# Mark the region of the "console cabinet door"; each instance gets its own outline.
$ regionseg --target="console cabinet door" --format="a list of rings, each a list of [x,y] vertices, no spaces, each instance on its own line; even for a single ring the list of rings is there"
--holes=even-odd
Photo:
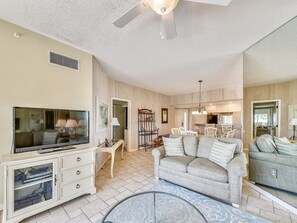
[[[39,209],[46,209],[46,205],[57,201],[57,159],[49,159],[47,160],[32,162],[26,162],[15,165],[7,166],[7,211],[8,209],[7,217],[8,219],[27,213],[31,211],[35,211]]]

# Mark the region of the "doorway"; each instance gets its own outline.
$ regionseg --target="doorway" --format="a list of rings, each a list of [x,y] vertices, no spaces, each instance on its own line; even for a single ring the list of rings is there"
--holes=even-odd
[[[113,117],[117,118],[120,125],[118,126],[112,126],[111,129],[111,135],[113,139],[123,139],[124,141],[124,146],[127,151],[131,151],[131,101],[129,100],[117,98],[112,98],[111,115],[112,119]]]
[[[252,133],[252,138],[254,138],[263,134],[269,134],[273,136],[279,137],[280,133],[280,100],[270,100],[266,101],[252,101],[252,121],[251,119],[252,125],[252,130],[251,135]]]

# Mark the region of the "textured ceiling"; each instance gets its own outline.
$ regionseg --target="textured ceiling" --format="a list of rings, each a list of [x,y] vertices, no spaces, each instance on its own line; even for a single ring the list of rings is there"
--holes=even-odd
[[[256,42],[292,18],[297,15],[297,0],[233,0],[229,6],[225,7],[196,3],[180,1],[174,11],[177,33],[177,37],[171,40],[161,40],[159,35],[160,29],[160,17],[151,10],[147,10],[121,29],[115,27],[112,23],[121,15],[138,2],[138,0],[41,0],[0,0],[0,18],[84,50],[94,55],[111,78],[140,87],[163,93],[169,95],[173,95],[196,92],[198,88],[198,80],[203,79],[203,90],[221,88],[242,83],[242,58],[241,53]]]

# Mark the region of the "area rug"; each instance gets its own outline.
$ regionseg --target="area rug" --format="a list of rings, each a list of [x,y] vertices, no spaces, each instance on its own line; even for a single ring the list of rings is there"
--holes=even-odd
[[[151,189],[157,191],[162,191],[176,195],[186,200],[198,208],[198,209],[209,223],[218,223],[216,222],[225,223],[271,223],[271,221],[261,218],[240,210],[232,206],[213,199],[177,185],[162,180]]]
[[[140,196],[139,195],[129,198],[115,206],[115,207],[108,215],[104,222],[113,223],[171,223],[175,222],[184,223],[201,223],[199,222],[220,223],[267,223],[271,222],[267,220],[242,211],[229,205],[213,199],[177,185],[161,180],[149,191],[156,191],[162,193],[156,193],[159,198],[155,199],[151,192],[146,192]],[[163,195],[162,192],[168,193]],[[175,198],[171,198],[174,196],[178,196]]]

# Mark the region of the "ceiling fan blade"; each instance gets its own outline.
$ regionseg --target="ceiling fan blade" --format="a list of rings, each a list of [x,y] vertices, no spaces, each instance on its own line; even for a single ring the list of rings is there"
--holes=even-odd
[[[201,3],[212,4],[216,5],[225,6],[229,5],[232,0],[183,0],[185,1],[194,2]]]
[[[116,27],[121,28],[128,24],[128,23],[144,11],[148,8],[145,4],[144,1],[140,1],[139,3],[134,6],[127,12],[119,18],[113,23]]]
[[[161,38],[164,39],[171,39],[175,37],[176,37],[176,28],[174,18],[173,11],[171,11],[171,12],[165,15],[162,15],[161,22]]]

